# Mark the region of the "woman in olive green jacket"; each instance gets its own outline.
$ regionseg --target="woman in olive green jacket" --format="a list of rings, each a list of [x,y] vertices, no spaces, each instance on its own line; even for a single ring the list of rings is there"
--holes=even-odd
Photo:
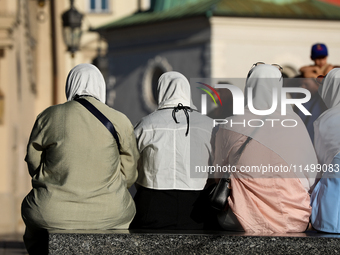
[[[136,163],[139,157],[132,125],[125,115],[105,105],[105,82],[101,73],[95,66],[88,64],[82,64],[73,68],[69,73],[66,84],[66,94],[68,101],[63,104],[49,107],[38,116],[32,131],[27,148],[26,160],[31,177],[33,189],[25,198],[22,204],[22,216],[26,226],[26,230],[24,238],[26,246],[29,251],[38,232],[42,229],[48,230],[59,229],[88,229],[92,230],[127,229],[135,214],[135,206],[128,189],[135,181],[137,177]],[[112,122],[118,134],[120,146],[120,152],[116,141],[113,136],[103,124],[81,104],[73,99],[80,96],[85,99],[93,105]]]

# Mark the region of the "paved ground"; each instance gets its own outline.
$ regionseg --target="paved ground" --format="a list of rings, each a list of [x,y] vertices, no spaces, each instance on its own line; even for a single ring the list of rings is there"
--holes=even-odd
[[[28,254],[26,250],[22,239],[22,235],[8,235],[2,236],[4,235],[0,235],[0,255],[26,255]]]

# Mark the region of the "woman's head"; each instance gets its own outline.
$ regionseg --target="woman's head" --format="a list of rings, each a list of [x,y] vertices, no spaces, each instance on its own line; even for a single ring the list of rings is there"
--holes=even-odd
[[[190,83],[185,76],[178,72],[170,71],[172,72],[167,72],[161,75],[158,81],[158,89],[157,87],[158,95],[158,108],[172,107],[176,106],[180,103],[185,106],[193,106],[191,102]]]
[[[106,96],[106,86],[105,81],[101,73],[98,68],[91,64],[79,64],[72,69],[69,73],[67,78],[65,91],[66,95],[68,101],[72,100],[76,95],[87,95],[92,96],[96,98],[105,104]]]
[[[323,80],[322,84],[319,88],[319,93],[325,104],[328,108],[331,108],[340,105],[340,68],[334,68],[329,72]]]
[[[251,87],[252,91],[252,95],[253,105],[255,109],[260,110],[265,110],[270,109],[273,103],[273,95],[274,87],[277,91],[277,93],[280,93],[280,90],[283,85],[283,80],[281,71],[276,67],[272,65],[264,64],[256,66],[249,71],[246,82],[245,91],[245,101],[247,105],[248,99],[248,91]]]

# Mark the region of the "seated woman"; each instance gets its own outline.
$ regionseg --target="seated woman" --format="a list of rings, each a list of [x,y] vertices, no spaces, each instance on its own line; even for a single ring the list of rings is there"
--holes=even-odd
[[[283,80],[280,70],[272,65],[262,64],[256,65],[249,71],[245,89],[245,101],[247,105],[244,110],[244,115],[230,117],[227,124],[221,125],[216,135],[215,160],[213,165],[235,166],[237,170],[231,173],[231,192],[226,209],[218,215],[219,224],[226,230],[243,231],[257,233],[272,233],[303,232],[307,228],[311,211],[309,193],[315,181],[315,173],[300,171],[299,167],[317,163],[316,155],[306,129],[302,121],[293,111],[290,105],[287,105],[287,115],[281,115],[281,101],[280,97]],[[273,106],[277,109],[268,115],[256,115],[252,113],[255,109],[262,112],[269,109],[274,109]]]
[[[200,166],[208,164],[211,149],[210,142],[213,124],[211,119],[192,110],[196,109],[191,102],[190,85],[186,77],[177,72],[166,72],[159,78],[158,87],[158,109],[141,120],[135,127],[135,132],[137,139],[137,145],[141,155],[138,165],[139,174],[137,179],[138,189],[134,199],[136,204],[136,215],[131,225],[132,228],[166,229],[203,229],[205,219],[209,218],[207,212],[208,207],[204,205],[201,196],[207,180],[207,173],[197,176],[191,171],[194,165]]]
[[[135,206],[128,189],[137,179],[137,161],[139,157],[132,125],[125,115],[105,105],[105,82],[103,76],[95,66],[88,64],[80,64],[73,68],[68,75],[66,83],[66,90],[67,102],[47,108],[37,118],[28,143],[26,159],[33,188],[23,201],[22,206],[22,217],[26,225],[26,231],[24,237],[26,247],[31,254],[38,254],[42,247],[38,242],[43,230],[70,229],[104,230],[111,229],[127,229],[135,214]],[[74,99],[80,97],[93,105],[112,122],[118,134],[120,150],[118,148],[118,143],[106,127],[88,110],[81,104]]]
[[[314,123],[315,133],[315,140],[314,140],[316,152],[319,160],[319,171],[325,172],[313,191],[311,198],[312,211],[311,220],[312,225],[316,230],[331,233],[340,233],[340,201],[339,197],[340,191],[340,135],[339,131],[340,127],[340,68],[336,68],[329,72],[324,79],[319,91],[321,97],[329,109],[322,114]]]

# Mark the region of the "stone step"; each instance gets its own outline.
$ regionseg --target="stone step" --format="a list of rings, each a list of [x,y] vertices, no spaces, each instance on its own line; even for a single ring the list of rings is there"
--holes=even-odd
[[[67,231],[57,231],[49,232],[49,254],[57,255],[68,254],[177,254],[280,254],[333,254],[340,253],[340,235],[323,234],[312,231],[304,233],[264,235],[251,235],[243,233],[220,231],[172,231],[140,230],[113,230],[111,231],[79,231],[71,233]]]

